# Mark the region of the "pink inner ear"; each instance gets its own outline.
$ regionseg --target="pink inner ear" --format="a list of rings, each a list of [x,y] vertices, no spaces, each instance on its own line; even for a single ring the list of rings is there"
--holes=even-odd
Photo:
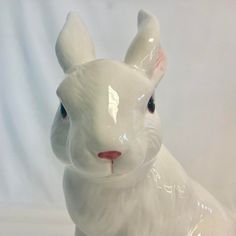
[[[160,63],[165,61],[165,55],[162,49],[160,47],[158,51],[158,56],[156,61],[156,65],[155,70],[158,66],[159,68]],[[165,69],[161,67],[160,69],[163,70],[161,69]]]
[[[153,72],[152,77],[151,79],[157,84],[162,77],[163,77],[166,67],[166,57],[164,52],[160,47],[158,51],[158,56],[156,60],[155,68]]]

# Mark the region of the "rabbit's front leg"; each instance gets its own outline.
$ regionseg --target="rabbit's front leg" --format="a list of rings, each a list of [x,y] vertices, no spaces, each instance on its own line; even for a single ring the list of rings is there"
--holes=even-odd
[[[76,227],[75,232],[75,236],[89,236],[85,234],[78,228],[78,227]]]

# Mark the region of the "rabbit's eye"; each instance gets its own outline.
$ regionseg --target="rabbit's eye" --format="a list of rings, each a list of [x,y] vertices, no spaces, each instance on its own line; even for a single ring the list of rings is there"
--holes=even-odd
[[[155,105],[153,97],[151,97],[147,105],[149,112],[154,113],[155,109]]]
[[[63,119],[67,117],[67,113],[62,103],[60,105],[60,111],[61,115],[63,118]]]

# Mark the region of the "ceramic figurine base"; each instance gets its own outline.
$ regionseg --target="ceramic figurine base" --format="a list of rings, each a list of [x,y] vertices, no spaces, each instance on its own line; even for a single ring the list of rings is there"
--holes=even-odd
[[[105,59],[95,59],[94,47],[89,35],[79,17],[76,13],[70,13],[56,43],[56,52],[60,64],[66,74],[66,78],[58,87],[57,94],[61,102],[52,127],[51,140],[53,150],[57,157],[66,164],[63,184],[67,208],[72,219],[76,226],[76,236],[211,236],[235,236],[233,221],[228,213],[213,196],[187,176],[185,172],[162,143],[159,117],[155,110],[154,95],[155,90],[165,71],[166,59],[160,44],[160,32],[157,18],[146,12],[140,11],[138,15],[138,32],[127,52],[124,62]]]

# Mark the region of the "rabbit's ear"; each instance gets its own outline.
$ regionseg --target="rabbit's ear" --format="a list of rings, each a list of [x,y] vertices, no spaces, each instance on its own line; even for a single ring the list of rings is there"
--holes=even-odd
[[[128,50],[125,58],[125,62],[141,70],[152,80],[156,86],[164,74],[166,66],[166,58],[163,51],[160,46],[160,29],[158,21],[156,17],[142,10],[138,13],[138,32],[131,44]]]
[[[86,28],[80,19],[78,13],[74,12],[70,12],[68,15],[64,26],[58,37],[56,44],[56,54],[59,62],[65,73],[67,73],[72,67],[95,59],[95,53],[94,46],[89,34],[86,29]]]

